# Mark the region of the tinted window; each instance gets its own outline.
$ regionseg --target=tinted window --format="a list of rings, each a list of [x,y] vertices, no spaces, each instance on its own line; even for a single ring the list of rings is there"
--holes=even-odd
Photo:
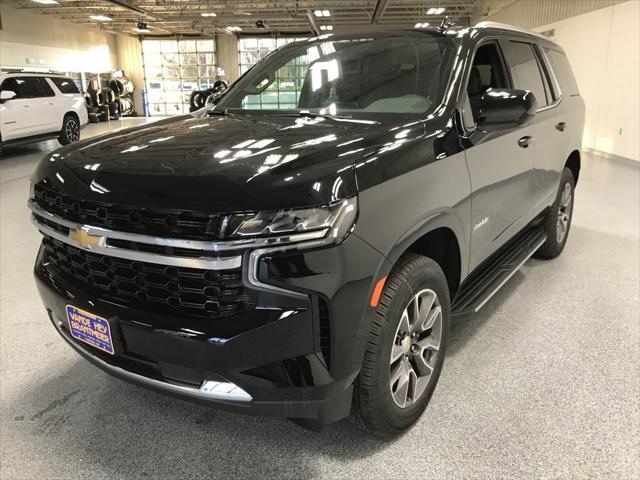
[[[545,48],[543,49],[548,59],[557,80],[560,84],[560,88],[563,93],[568,96],[573,95],[579,95],[578,87],[576,83],[575,78],[568,60],[565,54],[556,50]]]
[[[505,42],[505,56],[511,72],[515,88],[531,91],[534,95],[537,101],[539,107],[545,106],[549,103],[541,70],[532,45],[527,43],[511,41]]]
[[[19,98],[36,98],[54,96],[54,92],[44,78],[36,77],[17,77],[13,79],[17,85]]]
[[[467,85],[467,92],[471,111],[474,121],[476,121],[480,105],[480,101],[485,92],[490,88],[508,88],[506,77],[506,73],[504,69],[502,60],[496,43],[492,42],[479,47],[475,53]]]
[[[55,77],[50,77],[50,79],[63,94],[73,94],[80,93],[78,88],[74,81],[69,78]]]

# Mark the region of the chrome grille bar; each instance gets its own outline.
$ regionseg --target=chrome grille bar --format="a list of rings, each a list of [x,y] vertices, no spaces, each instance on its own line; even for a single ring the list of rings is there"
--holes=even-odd
[[[206,270],[226,270],[242,267],[242,254],[226,257],[185,257],[153,253],[116,247],[108,244],[109,239],[116,239],[127,240],[143,244],[165,246],[204,251],[216,251],[215,244],[206,242],[187,240],[162,238],[130,233],[113,231],[106,229],[76,223],[56,216],[39,208],[34,202],[30,201],[29,206],[32,211],[32,222],[41,233],[77,248],[96,253],[131,260],[164,265]],[[100,238],[99,242],[87,246],[83,245],[77,240],[47,225],[43,220],[77,231],[82,230],[91,236]],[[236,246],[235,251],[242,247]]]

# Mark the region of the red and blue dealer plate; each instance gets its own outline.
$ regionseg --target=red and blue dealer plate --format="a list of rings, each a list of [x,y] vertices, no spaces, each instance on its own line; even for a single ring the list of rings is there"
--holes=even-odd
[[[112,355],[114,354],[114,349],[111,334],[109,322],[105,319],[89,312],[83,310],[71,305],[66,305],[66,312],[72,336],[77,339],[92,346]]]

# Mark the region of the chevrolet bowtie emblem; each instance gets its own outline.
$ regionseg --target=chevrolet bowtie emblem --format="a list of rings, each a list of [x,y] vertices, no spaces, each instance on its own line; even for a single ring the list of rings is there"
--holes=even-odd
[[[69,233],[69,237],[77,242],[79,246],[85,249],[89,249],[94,246],[100,246],[104,244],[104,237],[89,234],[87,230],[83,228],[77,229],[70,229]]]

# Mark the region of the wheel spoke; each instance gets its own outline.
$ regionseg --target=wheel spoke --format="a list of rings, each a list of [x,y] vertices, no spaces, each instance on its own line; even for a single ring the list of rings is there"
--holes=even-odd
[[[408,397],[410,379],[408,361],[403,359],[396,368],[395,374],[392,377],[391,385],[393,390],[394,397],[399,406],[403,407],[406,405]]]
[[[433,334],[423,339],[418,341],[417,344],[422,352],[426,351],[439,352],[439,339],[434,338]]]
[[[419,352],[421,353],[411,356],[416,369],[420,377],[430,376],[433,371],[433,366],[426,360],[424,355],[424,351]]]
[[[402,315],[400,323],[398,330],[399,333],[406,333],[410,332],[411,328],[409,318],[408,309],[405,309]]]
[[[402,346],[395,344],[394,344],[392,348],[390,365],[391,364],[392,365],[397,362],[397,360],[403,356],[405,352]]]
[[[424,331],[432,328],[438,319],[441,315],[441,306],[437,306],[432,308],[422,325],[421,331]]]

